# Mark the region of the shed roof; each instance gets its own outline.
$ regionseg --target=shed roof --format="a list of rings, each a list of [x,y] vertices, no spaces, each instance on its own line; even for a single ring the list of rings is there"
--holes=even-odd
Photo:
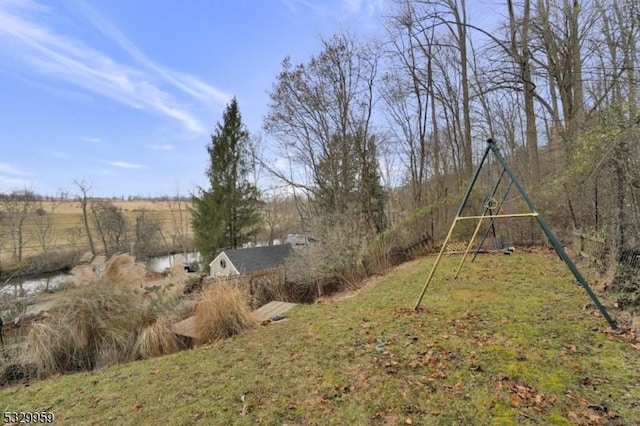
[[[273,268],[282,265],[290,254],[294,251],[288,243],[284,245],[278,245],[255,247],[242,249],[228,250],[223,251],[227,257],[241,274],[255,272]]]

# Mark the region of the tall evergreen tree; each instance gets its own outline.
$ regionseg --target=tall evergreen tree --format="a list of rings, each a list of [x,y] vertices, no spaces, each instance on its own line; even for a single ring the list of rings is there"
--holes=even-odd
[[[207,146],[210,162],[206,174],[210,183],[210,189],[198,188],[198,194],[193,194],[192,213],[192,221],[195,237],[195,245],[206,265],[223,249],[236,249],[252,239],[257,232],[260,219],[259,212],[260,203],[258,190],[248,179],[250,164],[248,150],[249,134],[242,122],[236,98],[233,98],[223,114],[223,122],[217,124],[215,132],[211,137],[211,143]]]

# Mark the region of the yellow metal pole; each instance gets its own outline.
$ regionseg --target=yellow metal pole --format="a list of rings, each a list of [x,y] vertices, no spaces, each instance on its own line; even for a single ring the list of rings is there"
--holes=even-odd
[[[477,225],[469,243],[466,249],[462,259],[455,273],[454,278],[456,280],[458,276],[463,264],[467,257],[471,247],[478,233],[481,226],[483,219],[487,216],[483,215],[478,221]]]
[[[473,243],[481,226],[482,221],[488,216],[484,214],[480,216],[472,216],[460,217],[459,220],[472,219],[479,219],[477,225],[469,243],[466,249],[462,259],[454,275],[454,279],[457,279],[462,266],[466,259]],[[492,219],[499,218],[528,217],[533,217],[538,216],[538,213],[520,213],[518,214],[513,214],[491,215]]]
[[[536,217],[539,215],[536,211],[532,213],[526,213],[508,214],[492,215],[494,216],[490,216],[495,219],[498,218],[506,218],[529,217]],[[466,216],[456,218],[459,220],[478,219],[486,218],[486,216]]]
[[[446,247],[451,237],[454,228],[459,218],[455,217],[451,227],[447,235],[438,255],[434,264],[429,274],[422,290],[414,306],[414,310],[417,310],[432,279]]]

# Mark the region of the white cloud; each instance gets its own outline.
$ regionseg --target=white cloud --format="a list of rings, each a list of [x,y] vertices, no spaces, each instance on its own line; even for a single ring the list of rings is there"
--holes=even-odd
[[[6,163],[0,162],[0,173],[4,174],[21,176],[22,175],[28,175],[19,168],[10,164]]]
[[[329,12],[328,5],[324,4],[319,4],[312,0],[283,0],[283,4],[288,8],[291,13],[296,14],[298,13],[300,9],[304,9],[309,10],[315,14],[322,16],[326,16]]]
[[[206,84],[195,77],[167,70],[149,59],[114,27],[88,8],[81,6],[91,24],[128,53],[137,63],[127,64],[116,61],[106,54],[88,45],[83,41],[64,34],[54,28],[54,13],[33,0],[0,2],[0,66],[18,67],[21,72],[44,76],[49,80],[68,84],[89,93],[113,100],[133,108],[152,111],[180,122],[187,130],[198,135],[206,133],[205,127],[200,121],[176,96],[180,94],[205,102],[226,103],[231,97],[222,91]],[[178,89],[176,93],[169,93],[168,88]]]
[[[40,153],[43,155],[57,159],[69,159],[73,158],[71,155],[65,152],[57,150],[49,149],[41,149],[36,151]]]
[[[361,10],[363,2],[362,0],[342,0],[343,4],[348,13],[357,13]]]
[[[282,0],[282,2],[293,15],[297,15],[300,13],[310,13],[316,16],[318,19],[331,21],[336,24],[339,24],[341,28],[348,28],[352,29],[357,27],[358,31],[365,30],[368,32],[372,31],[376,31],[380,29],[380,24],[387,2],[386,0],[335,0],[331,1],[323,0]],[[352,28],[353,24],[357,26]]]
[[[7,178],[0,175],[0,192],[10,192],[16,190],[27,188],[33,188],[33,181],[27,179],[11,178]]]
[[[110,161],[106,163],[108,164],[115,167],[130,169],[140,169],[145,167],[144,165],[122,161]]]
[[[158,144],[156,145],[148,145],[148,148],[155,150],[170,151],[174,150],[174,146],[170,144]]]
[[[213,100],[220,104],[226,104],[231,100],[232,96],[220,90],[205,83],[193,76],[172,71],[165,68],[156,63],[149,58],[136,46],[129,40],[114,26],[104,19],[85,3],[78,3],[85,15],[95,27],[103,33],[107,37],[115,42],[138,62],[154,72],[176,87],[193,97],[202,100]]]
[[[18,167],[8,163],[0,162],[0,192],[5,192],[20,189],[33,187],[33,181],[26,177],[30,175]]]

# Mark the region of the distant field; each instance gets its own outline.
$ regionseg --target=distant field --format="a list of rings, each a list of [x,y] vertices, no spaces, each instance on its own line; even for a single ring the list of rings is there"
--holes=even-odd
[[[165,212],[170,212],[170,202],[166,201],[152,200],[134,200],[130,201],[116,200],[110,200],[111,203],[124,210],[130,212],[146,210],[146,211]],[[73,201],[55,202],[51,202],[43,201],[43,203],[45,210],[49,210],[54,203],[57,204],[55,212],[62,215],[67,214],[76,214],[81,215],[81,209],[79,203],[74,200]]]
[[[175,201],[137,200],[128,201],[116,200],[110,202],[123,210],[124,215],[134,234],[136,218],[144,212],[147,217],[157,220],[161,227],[163,235],[168,244],[172,243],[175,236],[183,234],[187,237],[193,237],[190,222],[190,217],[186,202],[182,202],[182,212],[180,213]],[[88,242],[82,219],[82,211],[78,201],[55,202],[43,201],[43,210],[48,213],[55,206],[50,228],[45,241],[49,251],[88,247]],[[44,218],[35,216],[28,217],[23,226],[23,258],[39,254],[43,251],[40,235],[42,234],[43,224],[48,214]],[[4,228],[0,236],[0,261],[4,266],[13,262],[12,241],[8,229]],[[92,234],[96,237],[97,231],[92,228]],[[181,222],[183,231],[179,230]]]

